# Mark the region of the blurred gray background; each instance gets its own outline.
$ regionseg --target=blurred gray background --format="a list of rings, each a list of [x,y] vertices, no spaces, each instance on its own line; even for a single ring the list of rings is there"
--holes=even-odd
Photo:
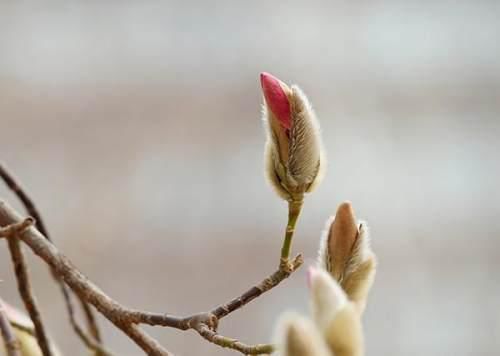
[[[263,131],[260,116],[261,95],[258,72],[268,71],[289,83],[298,83],[311,99],[321,123],[330,167],[323,183],[306,201],[293,248],[306,254],[306,264],[313,264],[321,229],[340,201],[351,200],[359,217],[368,220],[380,265],[365,318],[367,355],[500,355],[500,228],[499,217],[500,53],[500,1],[329,1],[291,2],[247,1],[194,2],[180,1],[146,2],[55,1],[51,2],[7,1],[0,3],[0,84],[1,160],[13,170],[36,200],[58,245],[84,273],[118,301],[137,308],[183,315],[204,310],[233,297],[275,269],[286,218],[286,205],[273,194],[263,176]],[[276,319],[285,310],[309,311],[304,267],[280,287],[224,320],[220,332],[249,343],[270,341]],[[43,263],[32,257],[31,269],[37,293],[51,332],[67,356],[87,354],[67,324],[62,300]],[[193,332],[148,328],[168,349],[179,355],[233,355],[206,342]],[[3,245],[0,251],[0,297],[20,307],[7,251]],[[140,355],[140,350],[102,318],[107,344],[120,355]],[[14,203],[14,197],[1,185],[0,195]]]

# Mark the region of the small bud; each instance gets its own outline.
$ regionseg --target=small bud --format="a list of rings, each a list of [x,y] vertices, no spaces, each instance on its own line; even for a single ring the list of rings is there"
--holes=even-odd
[[[298,87],[294,85],[290,87],[273,76],[267,73],[261,73],[261,83],[264,96],[264,104],[263,108],[264,118],[268,125],[268,140],[265,151],[266,161],[266,169],[269,179],[279,195],[288,200],[301,200],[304,193],[309,192],[319,183],[325,164],[321,148],[321,141],[318,124],[314,113],[306,97]]]
[[[334,355],[339,356],[358,356],[363,354],[363,338],[360,317],[354,304],[348,300],[346,294],[340,286],[332,277],[329,273],[322,269],[317,269],[312,267],[309,272],[309,281],[311,292],[312,307],[314,319],[317,325]]]
[[[287,356],[327,356],[331,355],[326,344],[316,326],[308,319],[294,313],[287,313],[279,320],[276,335],[276,343],[278,346],[278,355]]]
[[[358,229],[357,224],[351,204],[348,202],[343,202],[338,208],[334,219],[329,228],[327,240],[326,253],[326,268],[334,277],[338,281],[342,281],[346,267],[349,261],[355,243],[358,236]]]
[[[350,202],[344,202],[338,208],[336,215],[327,222],[327,227],[320,241],[319,258],[318,264],[327,271],[339,282],[351,301],[355,302],[360,312],[364,310],[368,293],[374,279],[376,263],[374,255],[369,246],[369,239],[366,224],[357,222]]]
[[[348,301],[346,294],[339,285],[325,270],[313,267],[310,267],[308,271],[308,282],[311,293],[311,304],[313,316],[320,330],[325,330],[334,318],[337,312],[343,308],[344,308]]]

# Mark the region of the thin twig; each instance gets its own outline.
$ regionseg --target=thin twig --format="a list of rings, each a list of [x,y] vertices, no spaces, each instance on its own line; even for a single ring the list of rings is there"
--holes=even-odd
[[[147,312],[142,312],[134,311],[131,316],[134,322],[147,324],[153,326],[158,325],[171,327],[183,330],[187,330],[194,327],[194,323],[199,320],[196,319],[205,318],[204,323],[212,323],[214,329],[217,329],[218,321],[229,314],[239,309],[264,293],[275,287],[280,283],[287,278],[303,264],[303,260],[302,255],[298,254],[291,262],[291,268],[283,269],[282,266],[277,270],[267,277],[257,285],[252,287],[237,297],[226,303],[213,308],[211,311],[182,318],[166,314],[158,314]]]
[[[75,309],[70,292],[65,284],[56,273],[52,273],[53,277],[60,286],[61,292],[63,296],[68,314],[70,323],[73,329],[87,347],[96,351],[96,356],[101,356],[110,355],[110,352],[106,351],[101,344],[102,341],[94,313],[85,301],[79,298],[82,309],[86,318],[88,328],[92,337],[88,336],[80,325],[78,324],[75,313]],[[45,238],[52,242],[51,238],[41,215],[35,205],[33,200],[29,196],[18,181],[5,167],[0,164],[0,176],[4,181],[7,186],[11,189],[21,202],[26,210],[28,215],[35,219],[37,228]],[[93,337],[96,342],[91,338]]]
[[[7,356],[21,356],[20,345],[12,328],[12,326],[8,318],[2,302],[0,300],[0,328],[1,334],[3,338],[6,352],[7,352]]]
[[[97,342],[102,343],[102,339],[95,315],[89,304],[80,298],[78,298],[87,323],[88,328],[90,333],[94,338]]]
[[[230,313],[242,307],[262,294],[278,285],[282,281],[287,278],[302,265],[303,261],[302,255],[299,254],[292,260],[290,265],[286,268],[282,265],[272,274],[257,285],[252,287],[244,293],[227,303],[217,307],[210,312],[215,315],[219,320]]]
[[[18,286],[18,289],[24,303],[26,309],[30,317],[33,322],[38,343],[43,355],[46,356],[52,356],[52,353],[47,335],[32,288],[27,268],[21,248],[19,240],[12,236],[7,239],[12,261],[13,263]]]
[[[267,353],[273,345],[246,345],[233,339],[222,336],[216,333],[219,319],[240,308],[265,292],[276,286],[298,268],[302,263],[302,256],[298,256],[287,264],[280,264],[279,269],[261,282],[233,300],[215,308],[211,311],[186,317],[178,317],[167,314],[138,311],[123,306],[108,296],[98,287],[89,280],[52,244],[48,241],[35,228],[30,227],[19,236],[33,251],[55,270],[77,295],[92,305],[109,320],[135,341],[137,345],[150,355],[168,355],[169,353],[145,333],[137,328],[137,324],[144,324],[170,327],[182,330],[194,329],[204,338],[218,345],[231,348],[241,352],[260,353]],[[0,226],[18,223],[23,220],[20,215],[6,203],[0,200]]]
[[[119,304],[110,298],[91,282],[80,272],[76,269],[68,259],[58,251],[56,247],[42,235],[34,227],[30,227],[21,234],[19,236],[33,251],[52,267],[59,276],[71,287],[74,292],[87,302],[95,306],[104,316],[136,342],[148,355],[157,355],[161,356],[172,355],[170,353],[145,333],[136,328],[131,327],[132,322],[128,319],[128,311]],[[20,222],[22,219],[19,214],[4,202],[0,200],[0,226],[4,226]],[[9,243],[11,240],[19,242],[14,238],[9,238]]]
[[[24,230],[35,222],[33,218],[29,217],[19,223],[0,228],[0,236],[7,237],[13,235],[15,235]],[[94,350],[103,356],[111,356],[111,353],[103,348],[100,344],[96,343],[84,333],[82,329],[79,326],[72,323],[73,327],[88,348]],[[65,299],[71,298],[71,295],[69,295],[69,291],[65,284],[61,281],[60,285],[63,294],[65,294]],[[21,329],[32,334],[36,337],[34,329],[25,327],[21,325],[14,325],[19,329]],[[70,310],[70,315],[74,315],[73,303],[68,303],[67,305]],[[76,322],[75,318],[70,318],[70,321]]]
[[[39,231],[50,241],[52,241],[49,235],[44,222],[35,205],[33,201],[17,181],[11,173],[0,163],[0,176],[4,181],[8,188],[13,191],[18,198],[26,209],[28,215],[32,217],[36,220],[36,226]]]
[[[238,351],[246,355],[268,354],[274,352],[274,346],[270,344],[266,344],[248,345],[242,343],[236,339],[229,338],[218,334],[214,331],[210,329],[207,325],[202,325],[195,330],[204,338],[210,342],[225,348],[230,348]]]
[[[61,291],[63,295],[65,300],[69,300],[71,302],[66,303],[69,316],[70,314],[70,322],[75,332],[86,346],[88,348],[96,352],[96,356],[112,356],[111,352],[103,347],[102,344],[95,342],[90,336],[86,334],[83,330],[78,324],[76,320],[75,313],[73,309],[73,304],[71,298],[70,291],[67,287],[65,283],[61,281],[60,285]],[[84,304],[88,307],[87,303]]]
[[[173,356],[173,354],[168,351],[159,344],[158,341],[149,335],[144,331],[136,324],[126,322],[121,329],[144,350],[147,355],[156,356]]]

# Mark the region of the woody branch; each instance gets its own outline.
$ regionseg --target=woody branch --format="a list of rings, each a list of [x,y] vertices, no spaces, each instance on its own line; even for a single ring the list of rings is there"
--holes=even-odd
[[[101,343],[100,331],[95,318],[94,313],[86,302],[80,299],[82,309],[86,318],[87,326],[91,335],[88,335],[76,320],[75,309],[71,294],[66,285],[57,274],[52,271],[52,275],[59,286],[65,302],[71,326],[75,332],[89,349],[96,351],[96,356],[109,356],[110,352],[105,350]],[[45,223],[34,202],[16,178],[10,173],[6,167],[0,164],[0,176],[9,189],[15,194],[23,205],[28,215],[35,219],[36,227],[47,240],[52,241]]]
[[[277,285],[286,278],[302,264],[302,258],[299,254],[293,261],[291,269],[279,269],[259,284],[251,288],[240,296],[210,311],[186,317],[179,317],[161,313],[153,313],[136,310],[123,306],[108,296],[77,269],[68,258],[64,255],[34,227],[27,227],[31,220],[25,220],[11,207],[5,202],[0,200],[0,226],[4,226],[4,232],[0,237],[6,237],[10,240],[18,238],[31,248],[33,252],[45,261],[81,299],[92,305],[118,328],[119,328],[147,353],[151,355],[172,355],[155,340],[139,328],[140,324],[169,327],[184,330],[194,329],[204,338],[220,346],[231,348],[246,354],[254,354],[269,353],[273,351],[273,346],[269,344],[247,345],[234,339],[222,336],[216,333],[219,320],[225,316],[243,306]],[[13,230],[17,233],[6,233]],[[23,227],[22,233],[18,230]]]

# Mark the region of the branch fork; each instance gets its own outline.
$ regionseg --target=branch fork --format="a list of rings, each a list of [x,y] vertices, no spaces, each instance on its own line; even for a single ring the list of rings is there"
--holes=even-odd
[[[217,334],[217,328],[221,319],[250,302],[264,293],[275,287],[287,278],[303,264],[303,259],[301,255],[297,255],[294,259],[281,263],[277,270],[258,284],[250,288],[241,295],[222,305],[215,307],[211,311],[197,314],[187,317],[177,317],[162,313],[153,313],[134,310],[120,304],[108,296],[98,287],[89,280],[49,241],[33,226],[33,219],[24,219],[12,208],[6,202],[0,201],[0,226],[6,226],[0,230],[0,237],[7,237],[9,231],[11,237],[13,231],[17,232],[16,236],[31,248],[33,252],[45,261],[54,271],[82,300],[92,305],[109,320],[126,334],[149,355],[173,355],[150,336],[139,328],[140,324],[169,327],[184,330],[193,329],[205,339],[220,346],[230,348],[245,354],[259,354],[272,352],[274,346],[270,344],[247,345],[235,339]],[[7,239],[18,242],[17,238]]]

